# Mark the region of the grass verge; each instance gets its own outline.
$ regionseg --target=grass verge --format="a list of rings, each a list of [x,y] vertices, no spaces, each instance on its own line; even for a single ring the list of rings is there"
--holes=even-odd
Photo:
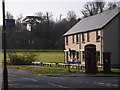
[[[70,74],[74,73],[79,74],[86,73],[83,71],[71,71],[58,69],[51,68],[37,67],[26,66],[16,65],[12,66],[14,65],[9,65],[8,68],[12,68],[20,70],[27,70],[33,72],[31,73],[40,74]]]
[[[118,68],[111,68],[111,71],[114,72],[120,72],[120,69]],[[98,68],[99,73],[100,72],[103,71],[103,68]]]
[[[71,73],[78,74],[85,74],[85,73],[84,69],[83,71],[76,71],[78,70],[74,71],[71,71],[60,69],[49,68],[43,67],[35,67],[29,66],[15,65],[9,65],[8,68],[12,68],[20,70],[25,70],[33,72],[31,73],[40,74],[73,74]],[[120,74],[120,71],[119,73],[120,69],[118,69],[112,68],[111,71],[113,71],[109,73],[114,74]],[[103,70],[104,69],[98,69],[98,73],[104,73]]]

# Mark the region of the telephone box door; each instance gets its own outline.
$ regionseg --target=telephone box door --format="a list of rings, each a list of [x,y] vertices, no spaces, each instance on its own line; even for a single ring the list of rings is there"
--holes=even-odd
[[[96,46],[91,44],[90,45],[86,45],[85,48],[85,69],[86,73],[93,73],[97,72],[97,67],[96,54]]]

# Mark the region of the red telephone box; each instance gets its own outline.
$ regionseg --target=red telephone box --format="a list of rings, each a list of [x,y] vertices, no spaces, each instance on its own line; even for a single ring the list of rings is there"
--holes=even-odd
[[[86,45],[85,48],[85,69],[86,73],[93,73],[97,72],[97,66],[96,53],[96,46],[92,44],[88,44],[90,45]]]

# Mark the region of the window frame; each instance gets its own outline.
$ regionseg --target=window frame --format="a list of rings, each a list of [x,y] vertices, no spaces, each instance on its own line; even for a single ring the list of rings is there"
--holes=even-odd
[[[90,42],[90,32],[87,32],[87,42]]]
[[[76,42],[78,45],[79,41],[79,34],[76,34]]]
[[[96,42],[100,42],[100,38],[99,35],[98,30],[96,30]],[[98,39],[98,37],[99,37],[99,38]]]
[[[69,57],[68,55],[69,55],[67,51],[66,53],[66,58],[68,61]]]
[[[76,35],[72,35],[72,43],[75,43],[75,39],[74,36]]]
[[[66,45],[68,45],[68,36],[66,36]]]
[[[82,35],[82,43],[85,43],[85,36],[83,32]]]
[[[85,51],[82,51],[82,61],[85,62]]]
[[[100,51],[96,51],[96,54],[97,64],[100,64]]]
[[[80,58],[79,53],[77,50],[76,55],[76,59],[78,60]]]

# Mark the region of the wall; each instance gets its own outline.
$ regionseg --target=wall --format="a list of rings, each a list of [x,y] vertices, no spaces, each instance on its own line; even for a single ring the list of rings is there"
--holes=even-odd
[[[74,44],[72,41],[72,35],[68,36],[68,44],[67,46],[65,42],[65,48],[67,51],[70,47],[72,49],[70,50],[75,50],[79,51],[79,43],[76,43],[76,35],[74,35]],[[66,37],[65,40],[66,42]]]
[[[104,27],[103,34],[103,48],[104,46],[103,51],[106,52],[111,52],[111,63],[114,68],[115,65],[115,67],[119,65],[120,67],[120,63],[118,63],[118,29],[119,31],[118,24],[118,18],[120,18],[120,14],[112,20],[108,25]]]
[[[74,38],[75,43],[72,42],[72,35],[68,36],[68,44],[67,46],[65,41],[65,59],[66,57],[66,52],[68,52],[70,47],[71,50],[74,50],[79,51],[80,60],[82,64],[86,64],[85,63],[83,60],[83,56],[82,51],[84,51],[84,47],[89,44],[93,44],[96,45],[96,50],[99,51],[100,51],[101,54],[101,44],[101,40],[98,42],[96,42],[96,31],[92,31],[90,32],[89,33],[90,40],[88,43],[87,38],[87,33],[86,32],[84,33],[85,39],[85,43],[82,43],[82,33],[79,34],[79,43],[76,43],[76,35],[74,35],[75,40]],[[98,30],[99,35],[101,35],[101,30]],[[101,60],[101,55],[100,53],[100,63],[102,59]],[[66,42],[66,37],[65,40]],[[70,57],[69,58],[70,60]]]
[[[74,35],[74,43],[73,44],[72,37],[73,35],[68,36],[68,44],[66,44],[66,37],[65,37],[65,50],[64,51],[65,51],[65,62],[67,62],[67,59],[66,58],[68,57],[66,56],[67,54],[66,53],[69,52],[68,54],[69,54],[69,56],[68,59],[69,61],[72,61],[70,57],[70,52],[69,51],[70,48],[71,50],[79,51],[79,43],[76,43],[76,35]],[[75,58],[76,58],[76,55],[75,55]],[[79,37],[79,34],[78,37]],[[76,54],[76,53],[75,54]],[[72,56],[71,57],[72,57]]]
[[[93,44],[96,45],[96,51],[100,51],[100,64],[102,62],[101,55],[101,38],[99,42],[96,41],[96,31],[92,31],[90,32],[89,33],[90,37],[89,35],[90,39],[90,41],[88,43],[87,38],[87,33],[83,33],[85,34],[85,43],[82,43],[82,34],[81,37],[81,50],[80,48],[81,54],[81,61],[84,61],[82,60],[83,58],[82,51],[84,51],[85,46],[89,44]],[[98,33],[101,37],[101,30],[98,30]],[[82,62],[82,64],[85,64],[85,62]]]

